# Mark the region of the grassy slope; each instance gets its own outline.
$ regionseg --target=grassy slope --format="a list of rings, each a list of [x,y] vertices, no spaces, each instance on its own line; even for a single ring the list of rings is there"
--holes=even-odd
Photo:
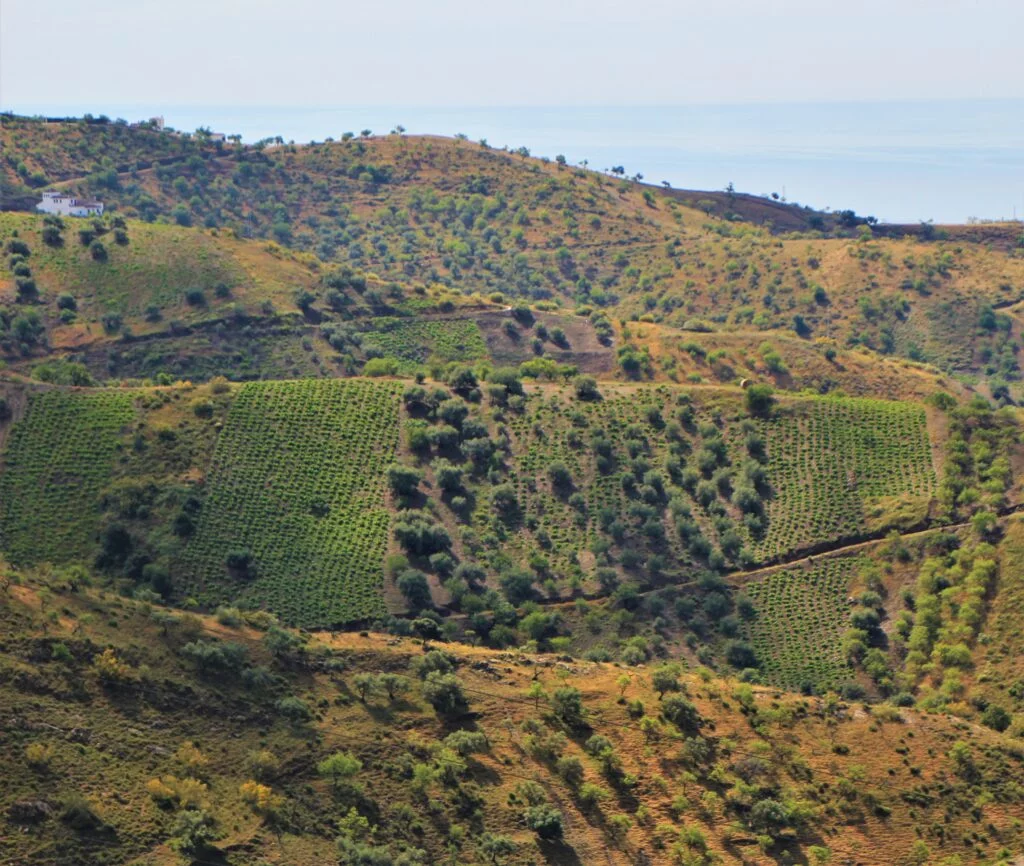
[[[723,223],[639,187],[443,139],[378,140],[273,151],[248,174],[232,156],[124,176],[101,195],[127,212],[166,213],[183,198],[194,219],[260,234],[377,273],[370,288],[385,293],[388,280],[401,280],[396,298],[432,311],[445,295],[434,286],[410,293],[410,281],[503,292],[564,306],[596,301],[616,316],[616,344],[636,346],[655,382],[773,381],[778,387],[916,400],[960,384],[938,369],[846,347],[851,338],[895,353],[926,358],[946,370],[1012,375],[1024,270],[1011,242],[984,247],[962,234],[949,241],[774,236],[746,224]],[[106,815],[119,830],[96,845],[111,861],[151,848],[138,862],[177,862],[162,843],[174,822],[142,792],[150,775],[173,771],[171,753],[186,738],[213,753],[212,795],[234,862],[312,863],[331,857],[340,804],[325,805],[325,785],[313,781],[306,739],[322,736],[322,754],[339,743],[338,730],[366,763],[370,789],[387,808],[360,807],[392,842],[390,826],[410,824],[389,810],[409,796],[409,781],[387,759],[404,750],[423,761],[430,747],[386,739],[412,730],[433,741],[443,732],[418,697],[393,708],[367,707],[352,698],[354,672],[405,669],[410,644],[348,636],[329,638],[349,659],[345,675],[285,670],[289,688],[317,706],[319,734],[291,728],[244,693],[201,682],[172,651],[184,643],[125,601],[14,587],[0,699],[37,714],[4,742],[15,757],[30,739],[56,746],[51,772],[20,762],[11,789],[56,801],[58,781],[69,777],[99,800],[107,790],[129,791]],[[862,862],[894,862],[921,836],[936,858],[954,849],[968,861],[1021,846],[1009,824],[1020,793],[996,781],[1016,757],[985,748],[1000,739],[987,730],[940,716],[905,716],[906,729],[852,709],[843,721],[797,715],[798,699],[760,692],[766,710],[748,729],[731,688],[689,681],[725,746],[719,773],[682,776],[671,739],[645,744],[615,700],[620,669],[574,663],[541,678],[577,682],[639,785],[602,806],[603,818],[588,812],[532,757],[520,731],[508,727],[534,708],[512,700],[530,684],[517,656],[457,648],[492,753],[471,771],[481,786],[486,829],[509,833],[522,845],[511,861],[668,858],[657,824],[679,786],[693,805],[674,823],[699,826],[726,861],[761,862],[741,819],[754,795],[783,793],[830,800],[801,839]],[[877,697],[867,672],[849,665],[839,644],[848,625],[849,600],[880,573],[886,656],[896,676],[903,653],[891,638],[924,556],[941,542],[910,541],[906,559],[885,542],[783,569],[734,573],[757,607],[757,618],[737,625],[687,580],[704,567],[677,537],[674,515],[652,496],[664,543],[649,535],[650,513],[599,472],[589,447],[593,435],[607,435],[618,473],[631,443],[661,472],[670,453],[670,438],[647,410],[671,422],[675,388],[602,384],[605,400],[580,406],[563,386],[531,387],[523,412],[472,412],[502,442],[521,513],[503,521],[489,507],[494,482],[477,475],[467,484],[467,506],[440,495],[431,460],[421,460],[425,503],[454,538],[454,553],[486,565],[491,585],[508,565],[529,563],[546,611],[557,613],[558,649],[656,653],[717,665],[732,632],[748,637],[768,662],[764,679],[788,688],[837,686],[855,680]],[[309,507],[329,479],[310,465],[292,489],[307,437],[287,412],[275,440],[277,494],[258,458],[262,413],[231,418],[238,389],[210,387],[88,393],[38,413],[34,408],[11,435],[0,421],[0,442],[19,462],[0,475],[0,517],[6,550],[18,559],[93,559],[97,532],[125,518],[137,539],[136,557],[113,565],[122,583],[147,561],[179,563],[181,540],[170,529],[193,493],[214,490],[199,521],[199,538],[214,552],[204,567],[214,587],[190,586],[207,604],[235,597],[239,576],[225,575],[222,555],[241,542],[253,545],[263,569],[247,592],[305,625],[338,620],[333,586],[356,589],[348,575],[314,564],[329,554]],[[331,349],[314,325],[325,314],[322,262],[264,241],[129,220],[127,247],[107,239],[107,263],[94,262],[69,221],[64,247],[54,251],[39,240],[40,218],[0,215],[0,237],[25,237],[52,343],[112,375],[151,375],[158,370],[205,378],[336,375]],[[720,492],[717,520],[670,482],[668,493],[683,501],[714,550],[731,522],[757,561],[842,536],[883,533],[886,518],[906,529],[933,511],[944,417],[908,406],[863,414],[867,404],[783,398],[776,421],[763,423],[773,487],[766,540],[752,539]],[[976,720],[987,700],[1020,714],[1024,687],[1018,657],[1020,521],[1006,520],[998,577],[959,689],[938,705]],[[456,311],[456,323],[418,322],[412,329],[378,320],[382,312],[349,291],[368,338],[412,367],[432,357],[478,357],[486,350],[502,364],[533,355],[532,334],[499,309]],[[52,177],[97,190],[111,178],[74,179],[96,169],[96,128],[20,130],[15,145]],[[254,730],[287,759],[273,783],[289,800],[289,832],[278,847],[237,795]],[[739,390],[692,387],[696,417],[681,439],[691,465],[716,421],[735,467],[743,460]],[[569,816],[568,847],[537,845],[507,804],[509,790],[526,775],[538,778]],[[537,312],[548,329],[564,326],[569,348],[545,344],[544,352],[607,377],[616,349],[599,345],[584,318]],[[148,669],[148,705],[105,688],[86,667],[106,642]],[[12,857],[97,862],[93,851],[53,819],[40,832],[14,835]],[[753,787],[733,787],[726,815],[709,819],[695,804],[705,788],[721,793],[734,783],[744,749],[763,752],[773,766]],[[973,739],[983,782],[997,799],[968,823],[979,780],[968,786],[942,757],[954,738]],[[634,589],[662,588],[588,603],[559,602],[575,591],[603,595],[593,570],[609,564]],[[315,534],[297,592],[283,592],[280,577],[297,571],[261,549],[296,553],[295,525]],[[350,536],[374,549],[361,587],[374,585],[383,542],[379,526],[331,537],[347,549]],[[602,554],[601,506],[613,506],[626,537]],[[608,815],[649,807],[621,842],[610,843]],[[102,315],[117,311],[143,340],[123,342],[100,326]],[[426,826],[444,828],[457,807],[414,803]],[[56,295],[69,290],[80,302],[78,323],[57,324]],[[553,457],[566,462],[574,489],[556,491],[545,473]],[[374,467],[353,440],[339,447],[338,464]],[[788,741],[813,778],[757,740]],[[133,162],[145,158],[148,145],[130,132],[115,132]],[[633,670],[626,697],[640,696],[653,716],[643,669]],[[251,322],[246,329],[210,322],[244,304]],[[1008,308],[993,330],[980,328],[984,303]],[[75,659],[52,661],[53,634],[66,636]],[[295,307],[295,289],[309,287],[317,298],[310,316]],[[440,858],[442,839],[432,828],[418,843]],[[391,579],[384,600],[393,611],[405,609]],[[873,813],[873,795],[895,810],[888,822]],[[19,418],[26,407],[19,389],[4,388]],[[204,288],[208,305],[184,302],[187,288]],[[0,279],[0,295],[14,312],[12,279]],[[316,435],[345,438],[345,417]],[[810,325],[810,340],[792,335],[793,316]],[[215,721],[195,722],[195,705],[212,706]],[[245,642],[257,637],[206,624],[218,634]],[[95,748],[72,729],[103,730]],[[161,323],[142,316],[149,303],[164,307]],[[456,610],[448,619],[458,633],[472,622]],[[450,602],[430,567],[435,603]],[[170,337],[167,322],[178,319],[193,331]],[[472,842],[451,857],[476,863]],[[144,745],[139,719],[157,721]],[[681,329],[706,319],[713,334]],[[70,449],[51,447],[57,426]]]
[[[646,351],[650,357],[654,381],[667,380],[679,382],[733,383],[744,379],[769,382],[779,389],[824,393],[839,392],[852,396],[918,401],[941,390],[961,396],[968,392],[961,382],[932,366],[882,355],[862,347],[847,349],[830,340],[806,340],[784,331],[697,333],[640,321],[619,329],[620,339]],[[764,357],[773,351],[782,361],[782,367],[771,367]],[[831,361],[825,356],[829,348],[836,353]]]
[[[928,358],[962,369],[978,365],[970,353],[951,356],[946,338],[951,327],[962,342],[973,342],[978,305],[1016,300],[1024,287],[1024,266],[1005,255],[972,245],[879,240],[865,244],[843,239],[778,239],[748,226],[722,223],[657,196],[648,204],[638,187],[485,150],[470,144],[434,139],[376,139],[362,145],[326,145],[273,152],[279,171],[269,183],[298,182],[300,174],[336,174],[363,163],[390,169],[391,181],[367,187],[363,181],[337,181],[328,200],[291,198],[293,227],[313,212],[321,218],[317,230],[295,228],[291,241],[301,246],[338,243],[321,214],[330,206],[347,208],[349,216],[339,222],[382,237],[394,253],[399,233],[413,232],[415,257],[399,256],[399,262],[477,290],[505,289],[509,278],[528,295],[539,276],[539,287],[558,296],[575,295],[574,282],[580,277],[621,299],[620,312],[647,313],[677,325],[691,318],[708,318],[728,327],[746,308],[772,325],[789,327],[795,314],[803,315],[816,335],[847,339],[854,333],[881,347],[880,326],[892,329],[894,347],[905,352],[914,344]],[[474,186],[484,191],[498,212],[485,220],[514,252],[492,253],[477,225],[467,233],[452,218],[453,213],[476,208]],[[863,316],[857,304],[865,293],[877,300],[908,301],[911,314]],[[372,270],[395,272],[388,259],[356,237]],[[828,300],[824,305],[812,300],[815,285],[822,285]],[[957,313],[932,321],[941,304]],[[525,261],[532,279],[514,279]],[[167,184],[153,184],[153,195],[167,194]],[[427,231],[446,240],[443,247],[424,236]],[[400,208],[395,218],[383,218],[391,204]],[[554,256],[559,243],[570,253],[567,257]],[[435,194],[440,208],[430,207]]]
[[[988,246],[961,238],[923,242],[913,237],[873,239],[774,236],[749,224],[723,222],[640,185],[443,138],[393,136],[228,155],[121,177],[121,188],[103,192],[129,214],[153,206],[164,214],[184,201],[193,219],[275,237],[329,260],[352,261],[389,279],[443,280],[461,289],[611,304],[617,315],[645,315],[675,326],[701,317],[726,330],[792,327],[794,315],[801,315],[815,337],[851,340],[965,371],[999,371],[1004,346],[1019,341],[1019,332],[978,332],[983,304],[1011,304],[1024,292],[1024,260],[1001,245]],[[26,139],[19,147],[30,152],[36,145]],[[40,127],[43,142],[53,132]]]
[[[0,213],[0,244],[15,238],[29,245],[28,263],[39,294],[37,302],[18,303],[15,278],[8,270],[0,275],[0,308],[12,318],[29,310],[41,314],[47,339],[22,359],[12,345],[5,354],[15,367],[31,368],[46,352],[83,361],[98,378],[144,378],[162,371],[185,378],[207,379],[219,373],[235,378],[270,377],[314,377],[341,373],[330,361],[336,354],[316,326],[320,321],[427,312],[497,307],[436,288],[385,285],[371,276],[363,293],[343,286],[343,315],[318,307],[305,314],[297,305],[297,294],[311,291],[323,304],[325,266],[312,255],[292,251],[271,243],[239,240],[231,233],[127,221],[128,244],[117,244],[109,231],[101,237],[108,255],[98,262],[78,239],[78,230],[92,225],[83,221],[67,220],[59,247],[42,242],[42,217]],[[62,317],[58,299],[64,294],[75,298],[76,311],[69,321]],[[113,314],[120,320],[113,328],[106,320]],[[203,296],[198,302],[187,295],[196,290]],[[372,328],[370,321],[357,327]]]
[[[0,231],[6,238],[15,231],[33,250],[29,261],[47,311],[52,311],[57,295],[67,292],[75,296],[79,306],[80,326],[55,331],[53,341],[56,346],[73,346],[90,335],[104,315],[119,311],[131,324],[134,331],[142,333],[156,328],[145,324],[144,314],[151,305],[160,308],[164,317],[189,322],[224,314],[236,302],[254,308],[267,299],[293,312],[295,291],[313,286],[319,279],[315,259],[271,254],[264,245],[246,244],[225,234],[217,235],[166,225],[131,222],[128,229],[129,244],[121,247],[108,235],[103,237],[108,255],[107,261],[95,261],[77,237],[77,229],[88,227],[84,221],[66,220],[63,245],[54,249],[40,239],[41,218],[5,213],[0,219]],[[210,309],[188,305],[185,294],[195,288],[205,293]],[[0,290],[5,301],[14,301],[13,282],[7,274]],[[214,291],[222,283],[230,289],[230,297],[219,298]]]
[[[48,123],[26,118],[5,115],[2,122],[4,146],[8,153],[3,165],[3,176],[7,184],[16,185],[20,180],[19,162],[23,162],[28,175],[42,172],[50,182],[85,176],[106,164],[120,170],[129,165],[163,159],[184,158],[195,155],[208,156],[222,149],[198,141],[114,123],[90,123],[82,121],[67,123]]]
[[[359,672],[404,671],[424,651],[416,642],[324,635],[337,672],[316,672],[323,651],[312,645],[305,661],[276,663],[260,645],[258,632],[194,620],[161,625],[147,607],[82,588],[70,593],[59,575],[45,591],[36,579],[9,588],[0,611],[6,637],[0,660],[0,704],[18,718],[0,743],[7,771],[0,802],[5,828],[0,853],[14,862],[176,864],[182,861],[168,848],[178,809],[157,807],[145,787],[155,777],[199,775],[204,781],[203,806],[214,816],[223,839],[202,858],[227,864],[314,864],[331,860],[341,817],[353,805],[376,826],[375,844],[413,844],[427,851],[427,863],[444,858],[453,823],[465,828],[450,855],[466,865],[488,862],[478,847],[483,831],[508,835],[518,847],[503,863],[574,863],[596,858],[608,863],[673,862],[680,829],[698,830],[722,863],[768,864],[783,854],[806,857],[812,843],[829,847],[835,859],[880,865],[908,855],[919,836],[935,858],[956,852],[966,863],[991,858],[1000,847],[1017,850],[1022,806],[1011,793],[1020,753],[1007,739],[939,715],[924,716],[908,711],[875,719],[860,709],[760,690],[744,695],[727,682],[684,675],[685,687],[706,722],[701,734],[716,748],[709,763],[690,763],[671,724],[661,723],[648,742],[617,697],[621,690],[657,718],[659,702],[644,670],[634,670],[623,690],[617,683],[621,670],[609,665],[565,663],[450,645],[474,715],[453,723],[437,718],[416,690],[393,704],[380,695],[363,704],[352,691]],[[527,731],[557,731],[561,725],[525,694],[535,680],[548,693],[563,685],[580,688],[591,730],[567,740],[565,754],[580,757],[586,779],[612,792],[611,798],[589,810],[531,746]],[[186,640],[232,640],[247,647],[252,664],[270,665],[283,679],[264,696],[238,687],[229,677],[199,676],[181,653]],[[803,800],[812,815],[811,826],[764,855],[744,823],[752,803],[766,796]],[[458,726],[485,732],[491,748],[469,760],[467,772],[438,775],[420,795],[402,771],[416,762],[444,771],[446,758],[432,744]],[[524,827],[510,794],[531,779],[566,817],[565,843],[541,843]],[[262,778],[282,798],[278,833],[243,803],[238,787],[251,776],[246,759],[259,748],[272,752],[280,765]],[[341,748],[360,758],[363,795],[335,794],[314,772],[316,761]],[[635,784],[617,792],[581,744],[592,733],[606,735]],[[74,793],[90,799],[109,830],[75,830],[60,819],[61,800]],[[129,666],[124,683],[103,685],[91,662],[106,647]],[[274,701],[290,692],[315,709],[310,722],[288,723],[272,710]],[[41,801],[54,812],[22,832],[9,816],[12,803]],[[961,778],[945,754],[956,739],[968,743],[977,775]],[[190,771],[175,755],[187,741],[197,745],[207,763]],[[625,833],[613,838],[610,817],[623,814],[632,819]],[[27,765],[28,746],[51,750],[44,764]],[[995,794],[995,800],[970,811],[981,790]],[[53,656],[57,644],[70,649],[65,661]]]
[[[221,372],[234,379],[261,376],[314,377],[341,372],[329,360],[335,354],[318,331],[314,320],[336,318],[323,301],[322,264],[312,256],[294,254],[274,244],[238,240],[230,234],[128,220],[128,244],[120,247],[105,236],[109,259],[96,262],[75,235],[83,224],[68,221],[61,248],[41,242],[41,218],[11,213],[0,214],[0,239],[16,234],[31,248],[29,263],[41,297],[36,305],[17,305],[13,275],[0,275],[0,296],[12,314],[31,308],[42,314],[52,352],[83,360],[98,378],[151,377],[162,370],[178,378],[208,379]],[[833,362],[824,358],[824,345],[777,332],[696,334],[653,324],[631,323],[615,339],[644,348],[652,358],[650,377],[656,381],[704,380],[731,383],[745,377],[772,380],[778,387],[878,396],[917,398],[940,389],[959,391],[956,382],[920,365],[883,358],[869,351],[841,351]],[[416,326],[431,333],[417,334],[401,326],[383,340],[368,339],[366,349],[378,343],[385,353],[418,364],[433,357],[470,360],[489,355],[498,364],[517,364],[535,357],[533,328],[516,323],[508,311],[496,306],[474,312],[482,303],[431,287],[420,296],[402,287],[397,312],[436,307],[443,301],[455,302],[458,320],[449,324],[441,320]],[[544,340],[543,351],[546,357],[604,376],[627,377],[615,364],[615,348],[600,344],[586,318],[537,312],[534,324],[567,333],[566,347]],[[350,290],[350,306],[344,315],[355,316],[365,330],[393,327],[385,317],[379,325],[362,298]],[[301,289],[319,297],[312,320],[302,316],[294,300]],[[65,294],[75,297],[78,312],[71,323],[62,322],[56,299]],[[133,337],[128,341],[102,325],[108,315],[117,313]],[[766,343],[780,355],[786,368],[776,373],[763,359]],[[205,304],[189,304],[185,295],[196,288],[204,293]],[[10,359],[14,366],[28,368],[39,362],[39,350],[27,360]],[[147,314],[151,307],[159,308],[160,318],[152,321]],[[243,313],[246,327],[231,324]],[[514,339],[506,329],[511,321],[516,325]],[[217,286],[229,289],[222,298]]]

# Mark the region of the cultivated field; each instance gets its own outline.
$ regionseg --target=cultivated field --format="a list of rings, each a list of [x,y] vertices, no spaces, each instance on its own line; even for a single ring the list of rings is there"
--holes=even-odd
[[[209,467],[208,490],[195,536],[186,547],[180,568],[187,586],[203,603],[248,602],[271,608],[289,622],[306,626],[340,624],[384,613],[380,592],[381,568],[390,522],[384,499],[384,467],[391,461],[398,438],[398,386],[391,383],[335,380],[247,384],[238,391]],[[252,557],[246,568],[228,566],[227,557],[232,550]]]
[[[25,417],[14,426],[4,451],[0,481],[0,546],[14,563],[27,565],[45,562],[63,563],[87,558],[93,547],[99,516],[97,497],[109,481],[126,433],[135,416],[132,393],[116,391],[76,392],[49,390],[31,393]]]

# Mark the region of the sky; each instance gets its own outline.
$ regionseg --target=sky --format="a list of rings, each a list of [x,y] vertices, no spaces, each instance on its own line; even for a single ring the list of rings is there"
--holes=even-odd
[[[22,110],[50,105],[91,107],[104,104],[175,105],[571,106],[748,103],[1024,97],[1021,40],[1024,24],[1023,0],[747,0],[517,0],[513,3],[459,0],[175,0],[1,0],[0,5],[0,107]]]

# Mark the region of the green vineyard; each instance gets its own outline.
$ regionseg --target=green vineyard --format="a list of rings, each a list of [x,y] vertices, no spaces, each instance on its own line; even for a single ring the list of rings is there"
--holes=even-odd
[[[313,380],[246,384],[238,392],[216,447],[208,476],[208,491],[195,537],[189,542],[178,569],[188,588],[202,603],[240,602],[269,608],[291,623],[304,626],[325,626],[370,618],[385,613],[380,588],[389,523],[384,494],[385,467],[393,458],[398,439],[398,384],[388,382]],[[252,563],[244,568],[228,567],[231,554]]]
[[[57,389],[32,393],[25,417],[13,429],[5,452],[0,480],[0,546],[14,564],[57,563],[87,559],[93,550],[99,514],[97,501],[100,492],[109,482],[123,434],[135,416],[132,391],[66,391]]]
[[[758,615],[747,627],[748,637],[758,655],[766,681],[775,685],[795,690],[812,686],[819,691],[835,687],[853,678],[853,673],[844,656],[841,639],[849,620],[849,589],[858,565],[856,557],[830,560],[810,568],[777,571],[760,580],[746,584],[744,591],[753,601]]]
[[[756,559],[763,561],[826,539],[855,537],[864,532],[866,503],[877,497],[902,496],[928,499],[937,487],[924,411],[920,406],[878,400],[826,398],[794,402],[780,408],[774,418],[759,422],[769,458],[768,472],[773,491],[767,507],[768,525],[764,538],[755,545]]]
[[[374,319],[374,329],[363,334],[363,349],[372,350],[382,356],[402,361],[401,372],[409,373],[432,358],[445,362],[462,361],[476,361],[487,357],[487,347],[477,322],[470,320],[410,320],[387,318]]]

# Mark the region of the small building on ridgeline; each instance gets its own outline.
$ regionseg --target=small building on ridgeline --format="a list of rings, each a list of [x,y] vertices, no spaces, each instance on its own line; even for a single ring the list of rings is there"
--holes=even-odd
[[[45,213],[78,217],[99,216],[103,214],[104,206],[102,202],[92,199],[80,198],[67,193],[55,191],[42,192],[42,201],[36,205],[36,210]]]

